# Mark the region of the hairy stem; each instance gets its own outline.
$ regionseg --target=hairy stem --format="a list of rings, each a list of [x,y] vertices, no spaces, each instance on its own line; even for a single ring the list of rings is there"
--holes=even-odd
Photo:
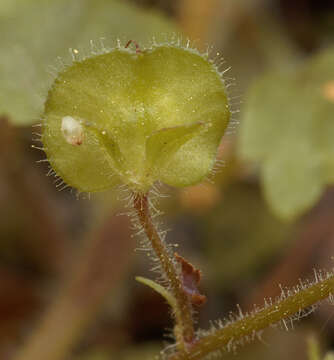
[[[261,330],[273,324],[283,321],[293,315],[301,312],[305,309],[328,297],[331,297],[334,292],[334,274],[328,274],[327,278],[323,280],[318,280],[313,284],[307,287],[303,286],[301,290],[293,290],[293,294],[281,295],[280,299],[273,304],[264,306],[263,308],[250,314],[243,315],[237,320],[215,331],[210,334],[199,339],[187,352],[181,351],[170,357],[169,360],[194,360],[201,359],[208,354],[216,350],[221,349],[246,338],[247,336],[251,337],[257,334]]]
[[[187,351],[186,345],[192,343],[194,338],[194,330],[192,314],[192,306],[188,295],[184,292],[182,283],[174,261],[169,253],[165,244],[158,233],[152,221],[150,213],[148,198],[147,194],[135,194],[134,199],[134,207],[137,213],[139,221],[145,232],[151,244],[154,251],[160,262],[161,267],[169,283],[172,292],[176,300],[177,305],[175,309],[175,321],[176,319],[175,334],[179,346],[183,351]]]

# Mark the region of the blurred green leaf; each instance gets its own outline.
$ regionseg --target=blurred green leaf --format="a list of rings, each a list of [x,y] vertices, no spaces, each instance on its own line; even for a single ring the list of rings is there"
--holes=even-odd
[[[223,289],[237,284],[239,290],[239,279],[245,280],[251,278],[267,264],[272,256],[276,256],[279,251],[290,241],[293,234],[293,227],[288,223],[282,222],[269,211],[260,194],[260,188],[251,184],[236,183],[229,186],[224,194],[223,201],[207,216],[207,222],[203,224],[202,237],[205,238],[210,264],[211,273],[207,274],[209,279],[214,279],[214,289]]]
[[[52,80],[50,72],[54,73],[63,68],[70,58],[69,48],[78,49],[81,56],[102,49],[104,37],[106,46],[114,46],[118,37],[124,42],[131,39],[145,45],[155,37],[157,41],[162,41],[176,32],[176,27],[157,13],[145,11],[120,1],[114,0],[41,0],[32,1],[22,0],[16,0],[12,2],[5,0],[0,7],[0,78],[0,114],[8,114],[14,123],[20,125],[31,124],[37,120],[43,108],[44,98]]]
[[[320,348],[318,340],[313,336],[312,336],[307,339],[308,356],[308,360],[319,360],[321,359],[320,352]]]
[[[250,89],[243,112],[244,116],[240,131],[239,152],[244,159],[260,162],[260,173],[267,200],[276,214],[283,218],[292,220],[310,208],[317,202],[326,186],[334,182],[334,93],[334,49],[329,49],[316,56],[303,65],[293,71],[282,73],[268,74],[259,79]]]

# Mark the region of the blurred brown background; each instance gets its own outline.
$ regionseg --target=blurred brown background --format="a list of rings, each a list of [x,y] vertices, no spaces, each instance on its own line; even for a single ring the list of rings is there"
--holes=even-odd
[[[331,268],[334,251],[334,191],[328,181],[311,203],[285,218],[267,195],[261,173],[261,162],[250,161],[240,154],[239,133],[251,105],[248,99],[256,96],[251,87],[266,74],[279,71],[294,74],[312,58],[334,44],[334,2],[330,0],[172,0],[84,1],[0,0],[0,224],[0,359],[16,359],[18,350],[25,346],[43,347],[41,360],[54,359],[96,360],[119,359],[152,359],[159,353],[166,329],[172,326],[167,305],[157,294],[135,281],[136,274],[151,277],[149,260],[136,247],[136,238],[132,237],[128,217],[116,215],[124,212],[122,194],[114,193],[76,196],[76,192],[68,189],[59,192],[53,178],[45,176],[49,170],[46,162],[35,163],[44,157],[43,153],[31,148],[32,138],[38,137],[38,110],[50,81],[48,73],[58,57],[66,58],[67,49],[82,44],[89,44],[89,40],[111,42],[116,38],[137,40],[141,45],[150,38],[175,34],[192,39],[197,47],[205,50],[208,43],[212,54],[222,54],[227,61],[222,68],[233,67],[227,74],[228,82],[236,85],[230,90],[235,128],[224,139],[219,156],[226,164],[213,177],[212,182],[178,191],[165,187],[162,192],[171,196],[161,199],[160,207],[164,212],[164,224],[170,229],[167,240],[179,244],[178,251],[203,271],[202,288],[209,301],[199,310],[199,326],[209,328],[209,321],[226,316],[240,304],[246,309],[280,293],[279,285],[292,286],[301,278],[313,278],[313,268]],[[326,302],[315,313],[297,325],[294,331],[270,330],[263,335],[265,344],[257,342],[239,350],[235,359],[307,359],[307,339],[312,335],[317,338],[323,351],[329,351],[334,345],[334,308]],[[332,70],[325,85],[327,101],[334,103],[334,75]],[[288,102],[284,114],[290,114]],[[281,87],[280,82],[268,86]],[[270,123],[270,111],[265,122]]]

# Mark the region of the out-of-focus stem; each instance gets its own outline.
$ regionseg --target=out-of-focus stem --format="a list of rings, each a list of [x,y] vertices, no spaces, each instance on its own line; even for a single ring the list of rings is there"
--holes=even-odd
[[[169,360],[198,360],[203,358],[208,354],[216,350],[224,348],[224,346],[242,339],[246,336],[250,336],[269,326],[287,318],[311,306],[328,297],[334,293],[334,275],[330,275],[327,279],[318,281],[317,283],[301,290],[296,293],[276,302],[272,305],[265,306],[264,308],[225,326],[208,335],[203,337],[197,342],[186,352],[182,351],[170,357]]]
[[[116,286],[129,262],[129,258],[133,252],[133,246],[128,228],[129,224],[127,218],[114,216],[106,222],[98,236],[88,243],[79,261],[74,268],[54,304],[47,310],[38,327],[14,360],[62,360],[66,358],[77,343],[87,328],[95,318],[111,289]],[[109,237],[112,232],[115,236]]]
[[[179,7],[179,20],[181,27],[185,33],[192,39],[196,40],[200,40],[199,46],[203,47],[209,38],[211,25],[212,27],[213,19],[217,15],[217,10],[221,5],[221,0],[181,0]]]
[[[137,213],[139,221],[145,232],[151,244],[154,251],[160,262],[161,267],[169,283],[172,292],[176,300],[175,317],[176,322],[175,333],[179,347],[186,351],[187,347],[194,339],[194,330],[192,314],[192,306],[189,298],[183,289],[183,286],[179,275],[177,271],[175,263],[168,252],[165,244],[159,235],[152,221],[149,208],[148,197],[146,194],[135,194],[134,199],[134,207]]]
[[[88,321],[87,316],[88,314],[83,315],[84,309],[73,301],[68,297],[64,297],[58,300],[47,312],[38,329],[32,336],[26,345],[17,356],[15,360],[41,360],[45,359],[52,360],[58,360],[65,359],[68,354],[77,341],[78,337],[80,337],[83,329]],[[87,312],[91,315],[91,311]]]
[[[33,234],[33,236],[26,236],[23,240],[29,242],[29,250],[34,259],[39,265],[45,269],[59,274],[64,270],[70,243],[68,235],[64,225],[53,215],[58,209],[50,197],[40,175],[27,162],[18,140],[20,135],[18,129],[12,126],[8,118],[0,116],[0,165],[2,176],[4,176],[15,197],[15,201],[18,201],[26,211],[23,213],[26,219],[25,224],[27,234]]]

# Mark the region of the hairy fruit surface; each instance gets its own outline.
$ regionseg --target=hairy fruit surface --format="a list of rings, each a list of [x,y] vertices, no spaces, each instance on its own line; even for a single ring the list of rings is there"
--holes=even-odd
[[[43,117],[42,139],[48,159],[56,172],[69,185],[81,191],[93,192],[108,189],[120,184],[127,184],[133,191],[146,192],[157,180],[178,188],[198,183],[206,177],[214,165],[217,149],[229,121],[230,113],[226,91],[221,75],[214,64],[205,56],[192,49],[166,45],[156,45],[151,48],[138,51],[127,48],[116,48],[105,54],[96,55],[74,63],[59,73],[48,94]]]

